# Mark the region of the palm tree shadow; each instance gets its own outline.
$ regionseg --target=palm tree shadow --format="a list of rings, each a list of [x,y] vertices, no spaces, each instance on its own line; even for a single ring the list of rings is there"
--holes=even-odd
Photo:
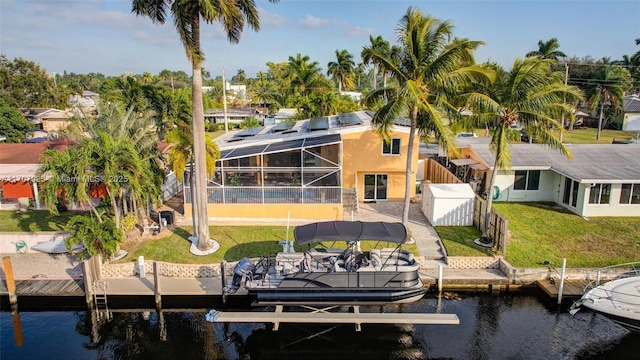
[[[282,250],[282,246],[280,245],[278,240],[274,240],[270,241],[265,241],[246,243],[238,244],[230,248],[224,255],[224,259],[227,261],[237,261],[245,257],[250,257],[273,256]]]

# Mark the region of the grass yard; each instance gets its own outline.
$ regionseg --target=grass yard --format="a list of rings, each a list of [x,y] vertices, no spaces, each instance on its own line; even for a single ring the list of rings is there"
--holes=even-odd
[[[0,232],[27,232],[50,231],[64,231],[67,223],[70,218],[76,215],[83,214],[83,212],[79,212],[69,211],[60,213],[60,215],[53,215],[45,210],[30,210],[24,213],[13,210],[2,210],[0,213]]]
[[[484,248],[474,244],[473,240],[483,235],[474,226],[437,226],[435,229],[439,235],[446,249],[448,256],[492,256],[490,249]]]
[[[597,133],[597,129],[593,128],[581,128],[565,132],[563,136],[563,143],[600,143],[611,144],[614,138],[620,140],[628,140],[634,138],[634,134],[617,130],[603,129],[599,140],[596,140]]]
[[[566,258],[568,268],[596,268],[620,263],[640,261],[640,217],[595,217],[588,220],[569,212],[554,204],[526,203],[494,203],[494,208],[509,220],[509,229],[511,233],[507,248],[507,260],[516,267],[541,267],[544,261],[548,261],[556,268],[561,266],[562,258]]]
[[[118,262],[136,261],[139,255],[149,259],[175,263],[199,264],[210,263],[216,263],[222,260],[236,261],[244,257],[258,257],[264,255],[275,254],[283,249],[278,242],[286,239],[286,227],[282,226],[211,226],[209,235],[220,244],[220,250],[213,254],[205,256],[197,256],[190,253],[190,244],[187,238],[192,232],[192,227],[177,227],[167,234],[162,233],[155,238],[147,238],[143,240],[126,243],[121,247],[129,252],[128,256]],[[369,250],[377,243],[369,242],[362,242],[362,250]],[[417,254],[417,245],[405,245],[404,248]],[[324,245],[338,248],[345,248],[345,243],[336,243],[335,245],[326,244]],[[378,248],[395,246],[385,242],[378,244]],[[293,240],[293,228],[290,229],[289,239]],[[295,246],[295,250],[303,250],[307,247]]]

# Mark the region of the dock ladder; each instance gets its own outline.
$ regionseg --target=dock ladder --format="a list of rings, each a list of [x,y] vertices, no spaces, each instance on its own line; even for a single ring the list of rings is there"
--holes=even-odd
[[[95,309],[98,320],[111,320],[111,314],[108,308],[107,300],[108,280],[95,280],[93,283],[93,290]]]

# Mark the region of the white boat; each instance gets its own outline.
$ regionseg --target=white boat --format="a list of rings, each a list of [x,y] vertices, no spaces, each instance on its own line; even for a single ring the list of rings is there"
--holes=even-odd
[[[53,240],[49,241],[40,242],[30,247],[32,250],[36,250],[42,252],[54,254],[60,254],[68,252],[64,242],[64,240]]]
[[[338,304],[357,305],[396,303],[407,303],[419,300],[424,296],[426,289],[418,274],[419,265],[410,252],[400,248],[411,238],[405,226],[400,223],[346,221],[328,221],[299,226],[294,229],[295,242],[299,245],[309,245],[308,251],[300,252],[283,251],[274,257],[263,257],[255,265],[248,257],[240,261],[234,270],[234,281],[228,291],[233,292],[242,286],[257,299],[255,305],[334,305]],[[358,242],[364,240],[395,244],[396,247],[359,251]],[[346,242],[346,249],[327,248],[319,246],[323,242]]]
[[[640,333],[640,263],[635,263],[631,264],[623,264],[615,267],[623,266],[626,268],[631,268],[631,270],[624,273],[619,277],[603,284],[595,286],[584,294],[579,301],[572,306],[572,313],[574,313],[582,306],[602,314],[624,327],[636,333]]]

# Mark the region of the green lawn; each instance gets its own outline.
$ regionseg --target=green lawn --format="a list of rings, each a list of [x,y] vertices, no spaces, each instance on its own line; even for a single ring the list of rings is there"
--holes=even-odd
[[[69,219],[75,215],[82,214],[81,212],[77,212],[69,211],[60,213],[58,216],[52,215],[47,210],[31,210],[23,213],[18,211],[10,210],[2,210],[0,213],[0,232],[26,232],[49,231],[64,231],[64,228]]]
[[[469,226],[437,226],[435,228],[440,237],[446,249],[448,256],[488,256],[492,254],[490,250],[474,244],[473,240],[483,235],[475,227]]]
[[[222,260],[235,261],[245,257],[258,257],[264,255],[275,254],[283,249],[278,242],[286,239],[286,227],[282,226],[210,226],[210,236],[220,244],[220,250],[213,254],[205,256],[199,256],[193,255],[189,252],[190,244],[187,239],[192,231],[192,227],[176,227],[169,236],[160,236],[142,241],[125,243],[123,248],[129,251],[128,256],[118,262],[127,262],[136,260],[139,256],[143,256],[147,259],[151,259],[175,263],[187,263],[191,264],[210,263],[215,263]],[[362,250],[368,250],[374,247],[377,243],[371,242],[362,242]],[[404,248],[417,254],[417,245],[405,245]],[[345,243],[336,243],[335,245],[325,244],[337,248],[345,248]],[[385,242],[376,245],[379,248],[393,246]],[[293,228],[290,229],[289,239],[293,240]],[[307,247],[295,246],[296,250],[303,250]]]
[[[582,128],[580,129],[575,129],[570,131],[566,131],[563,137],[563,143],[602,143],[611,144],[614,138],[620,140],[628,140],[634,137],[634,134],[617,130],[612,130],[606,129],[601,131],[601,135],[599,140],[596,140],[597,133],[597,129],[593,128]]]
[[[528,203],[494,203],[494,209],[509,220],[510,237],[507,248],[507,260],[516,267],[540,267],[542,262],[549,261],[555,267],[561,266],[562,258],[567,258],[567,266],[572,268],[593,267],[602,267],[619,263],[640,261],[640,217],[595,217],[588,220],[564,210],[559,206],[552,204]]]

